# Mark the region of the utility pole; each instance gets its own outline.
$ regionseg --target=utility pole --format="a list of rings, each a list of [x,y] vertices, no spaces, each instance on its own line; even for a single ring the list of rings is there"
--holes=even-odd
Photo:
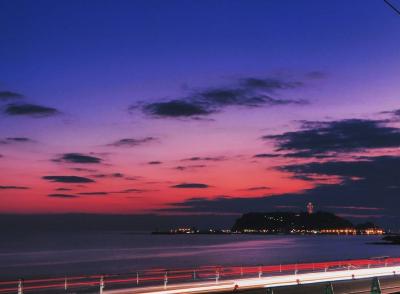
[[[68,287],[67,277],[65,277],[64,286],[64,290],[67,291]]]
[[[101,276],[100,281],[100,289],[99,290],[100,294],[103,294],[104,286],[104,280],[103,276]]]
[[[395,6],[388,0],[384,0],[385,3],[393,10],[398,14],[400,15],[400,9],[399,9]]]
[[[18,294],[23,294],[23,286],[22,279],[19,279],[18,286]]]

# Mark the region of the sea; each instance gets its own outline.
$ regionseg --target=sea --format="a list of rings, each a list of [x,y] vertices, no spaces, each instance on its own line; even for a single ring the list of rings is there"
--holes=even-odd
[[[381,236],[282,235],[153,235],[147,233],[141,233],[106,231],[88,232],[51,232],[15,234],[8,233],[1,235],[0,249],[0,280],[23,278],[51,277],[56,276],[71,276],[86,274],[130,273],[146,269],[157,268],[173,269],[180,268],[191,268],[209,265],[231,266],[236,265],[273,265],[289,263],[314,262],[389,256],[395,257],[400,255],[400,246],[394,245],[381,245],[373,244],[380,241]]]

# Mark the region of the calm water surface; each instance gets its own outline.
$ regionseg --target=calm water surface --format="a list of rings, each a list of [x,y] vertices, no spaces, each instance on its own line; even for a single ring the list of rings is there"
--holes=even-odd
[[[195,267],[205,265],[250,265],[321,261],[344,259],[365,258],[376,256],[400,256],[400,246],[380,245],[367,244],[370,242],[379,241],[381,237],[371,236],[283,236],[241,235],[160,235],[132,234],[124,232],[86,232],[82,233],[44,233],[13,235],[2,235],[0,246],[0,279],[6,278],[71,275],[99,273],[128,272],[156,267],[169,268]]]

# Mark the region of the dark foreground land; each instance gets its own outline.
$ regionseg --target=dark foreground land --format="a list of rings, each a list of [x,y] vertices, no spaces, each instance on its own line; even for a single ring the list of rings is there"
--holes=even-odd
[[[371,293],[371,287],[372,279],[363,279],[361,280],[357,280],[341,282],[335,282],[331,284],[333,284],[334,294],[354,294]],[[327,283],[323,283],[319,284],[301,285],[296,286],[278,287],[273,289],[273,294],[322,294],[326,293],[326,287]],[[400,293],[400,276],[396,276],[394,277],[385,277],[379,279],[382,291],[382,293],[386,294],[391,293]],[[267,292],[265,288],[264,289],[250,290],[243,290],[229,293],[257,294],[266,294]],[[379,293],[378,291],[373,293]]]

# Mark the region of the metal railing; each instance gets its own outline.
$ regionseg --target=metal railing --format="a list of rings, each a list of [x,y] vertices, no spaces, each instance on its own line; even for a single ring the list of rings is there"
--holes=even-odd
[[[294,274],[320,271],[345,270],[400,265],[400,258],[379,258],[377,259],[368,259],[346,260],[312,263],[301,263],[270,265],[244,266],[205,266],[197,268],[177,269],[154,269],[144,270],[126,273],[95,275],[89,275],[58,277],[41,278],[37,279],[0,280],[0,294],[16,293],[20,294],[25,293],[60,293],[60,290],[67,292],[94,291],[102,293],[105,288],[110,289],[126,288],[152,286],[162,286],[165,288],[172,284],[176,285],[196,281],[208,281],[212,280],[216,283],[229,279],[251,278],[284,274],[295,273]]]

